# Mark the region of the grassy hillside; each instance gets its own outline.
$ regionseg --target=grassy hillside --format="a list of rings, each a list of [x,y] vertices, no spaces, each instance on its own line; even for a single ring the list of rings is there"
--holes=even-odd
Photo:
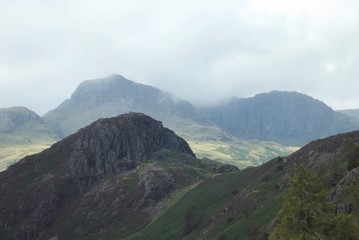
[[[280,189],[276,189],[276,183],[279,177],[283,176],[283,172],[276,170],[276,160],[273,160],[260,168],[249,168],[239,172],[226,174],[218,175],[213,178],[205,180],[186,193],[162,214],[138,232],[125,239],[195,239],[201,236],[200,239],[250,239],[264,231],[269,222],[274,219],[280,206],[279,201]],[[262,179],[265,172],[274,174],[268,179]]]
[[[55,141],[54,139],[40,139],[38,140],[33,140],[33,141],[29,143],[19,144],[0,144],[0,171],[2,171],[19,160],[23,158],[28,155],[32,155],[33,154],[38,153],[50,147]]]
[[[319,180],[323,182],[327,190],[328,201],[332,207],[332,215],[337,210],[345,214],[350,213],[355,219],[359,220],[358,178],[359,174],[359,132],[348,133],[313,142],[286,158],[276,158],[258,167],[248,168],[239,172],[217,175],[198,184],[181,196],[165,211],[138,232],[127,237],[126,240],[155,239],[254,239],[266,239],[266,235],[273,227],[278,213],[281,207],[283,194],[287,187],[289,178],[300,164],[304,164]],[[355,193],[353,199],[353,188]],[[352,187],[350,192],[348,187]]]

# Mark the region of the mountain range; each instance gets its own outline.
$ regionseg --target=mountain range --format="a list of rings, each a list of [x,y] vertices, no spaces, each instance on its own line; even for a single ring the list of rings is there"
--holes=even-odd
[[[16,122],[15,118],[5,121],[8,126],[16,126],[11,135],[5,132],[0,132],[0,136],[11,148],[0,148],[0,161],[4,162],[3,168],[24,156],[35,151],[26,151],[27,148],[40,150],[69,135],[81,128],[100,118],[112,117],[129,112],[142,112],[163,122],[165,126],[170,128],[187,141],[198,157],[203,158],[208,158],[237,165],[241,168],[261,164],[274,157],[287,155],[296,150],[301,146],[315,139],[324,137],[334,134],[359,129],[359,120],[341,113],[336,112],[322,102],[306,95],[294,92],[274,92],[259,94],[250,98],[234,99],[228,103],[217,106],[205,108],[199,108],[184,100],[179,99],[172,95],[150,86],[133,82],[119,75],[113,75],[106,78],[85,81],[80,84],[71,96],[58,106],[41,117],[33,113],[41,127],[24,127]],[[12,108],[0,110],[0,119],[7,119],[6,111],[11,111],[18,114],[17,119],[29,120],[23,115],[21,108]],[[31,144],[16,140],[22,133],[25,137],[31,135],[31,141],[37,143]],[[20,155],[18,149],[22,149]]]
[[[327,200],[333,206],[332,213],[358,218],[358,199],[350,197],[348,187],[357,186],[359,173],[359,131],[342,134],[314,141],[287,157],[277,157],[258,167],[250,167],[240,171],[234,166],[222,165],[210,160],[198,160],[186,141],[167,128],[163,127],[162,123],[142,113],[131,113],[99,120],[60,141],[41,153],[29,156],[16,163],[0,174],[0,239],[216,239],[265,239],[276,224],[276,220],[281,207],[281,197],[288,187],[288,181],[299,166],[304,166],[321,180],[329,190]]]

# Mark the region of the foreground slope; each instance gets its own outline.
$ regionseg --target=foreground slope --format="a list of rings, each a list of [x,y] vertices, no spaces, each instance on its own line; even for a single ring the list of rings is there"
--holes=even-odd
[[[171,131],[163,127],[161,123],[143,114],[132,113],[113,118],[100,120],[61,141],[42,153],[27,157],[0,174],[0,239],[182,239],[264,239],[274,226],[276,218],[281,207],[281,197],[288,185],[288,180],[299,165],[303,164],[323,181],[330,190],[327,200],[336,206],[331,211],[352,214],[359,220],[359,200],[352,199],[347,196],[346,186],[359,186],[359,131],[334,136],[312,142],[286,158],[276,158],[258,167],[251,167],[238,172],[224,173],[236,170],[229,166],[216,167],[214,163],[197,160],[186,142]],[[223,174],[213,175],[209,169],[214,167]]]
[[[204,178],[209,173],[196,158],[186,142],[172,131],[163,127],[161,123],[143,114],[131,113],[108,119],[101,119],[56,144],[41,153],[26,157],[0,174],[0,233],[0,239],[48,239],[52,237],[59,239],[111,239],[129,234],[142,226],[164,207],[171,195]]]
[[[58,138],[54,132],[48,128],[43,119],[32,111],[24,107],[14,107],[10,108],[1,108],[0,111],[0,171],[4,170],[9,165],[29,154],[36,153],[47,148],[57,140]]]
[[[335,206],[330,210],[333,214],[339,212],[352,215],[359,221],[359,199],[350,199],[346,186],[359,186],[359,131],[350,133],[338,135],[321,140],[314,141],[286,158],[276,158],[258,167],[244,169],[239,172],[220,175],[202,182],[186,194],[152,222],[136,233],[125,239],[242,239],[267,239],[268,234],[275,225],[275,220],[281,207],[281,197],[288,185],[288,179],[295,171],[299,165],[303,164],[324,183],[329,190],[327,200]]]
[[[274,141],[286,145],[302,146],[313,140],[329,136],[335,134],[351,131],[359,129],[359,120],[334,111],[328,106],[322,102],[306,95],[295,92],[286,92],[274,91],[269,93],[262,93],[250,98],[234,99],[230,103],[217,107],[204,110],[205,117],[211,120],[219,126],[235,135],[247,138]]]

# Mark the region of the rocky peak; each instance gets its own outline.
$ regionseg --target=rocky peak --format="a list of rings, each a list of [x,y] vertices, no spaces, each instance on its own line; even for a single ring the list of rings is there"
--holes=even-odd
[[[114,75],[105,78],[83,81],[77,88],[70,98],[66,100],[60,105],[43,116],[46,122],[54,128],[60,136],[67,136],[101,117],[104,118],[116,116],[131,111],[140,112],[163,119],[172,116],[189,116],[194,113],[194,108],[189,102],[176,98],[171,95],[151,86],[134,82],[119,75]]]
[[[141,113],[128,113],[113,118],[101,119],[95,122],[57,143],[50,148],[36,155],[28,156],[11,166],[5,171],[0,173],[0,229],[0,239],[36,239],[43,229],[48,229],[59,220],[58,216],[70,206],[76,210],[66,214],[83,220],[100,221],[104,217],[110,221],[118,221],[121,211],[125,211],[135,216],[149,218],[149,213],[144,211],[154,212],[153,207],[163,200],[170,192],[181,186],[182,182],[176,179],[167,166],[169,162],[179,168],[185,168],[187,160],[198,161],[187,143],[172,131],[163,127],[161,122]],[[172,157],[158,158],[168,153]],[[188,178],[183,169],[184,179]]]
[[[69,158],[66,163],[66,174],[74,176],[86,175],[99,177],[108,173],[122,171],[132,169],[142,162],[149,161],[155,152],[160,150],[165,149],[175,152],[187,154],[194,156],[192,151],[186,142],[172,131],[163,127],[162,123],[142,113],[129,113],[106,119],[101,119],[82,129],[68,138],[56,144],[55,149],[63,149],[64,146],[71,153]]]

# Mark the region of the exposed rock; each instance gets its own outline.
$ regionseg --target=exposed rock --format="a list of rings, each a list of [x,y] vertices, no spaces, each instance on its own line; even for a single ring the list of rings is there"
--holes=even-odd
[[[336,208],[336,212],[339,213],[351,213],[353,209],[352,204],[349,200],[344,197],[347,196],[348,192],[348,187],[352,187],[359,184],[359,168],[355,168],[347,173],[346,174],[340,181],[334,189],[331,194],[331,198],[332,202],[337,203]]]
[[[227,164],[225,164],[216,169],[215,170],[216,173],[228,173],[232,172],[239,171],[239,168],[233,165]]]
[[[144,190],[143,192],[143,196],[140,201],[138,205],[139,209],[146,207],[150,205],[153,205],[165,197],[174,186],[175,184],[175,179],[173,175],[166,170],[166,169],[155,163],[145,167],[140,173],[139,176],[139,182],[138,184],[143,186]]]

